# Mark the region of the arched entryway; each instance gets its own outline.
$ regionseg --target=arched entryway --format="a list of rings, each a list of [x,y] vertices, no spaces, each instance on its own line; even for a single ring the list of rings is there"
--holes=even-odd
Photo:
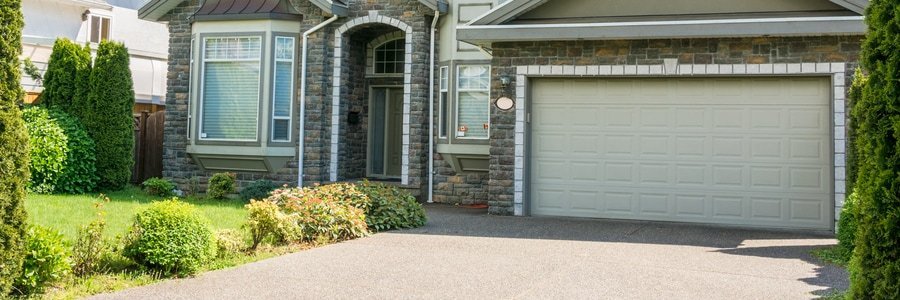
[[[412,27],[394,18],[373,14],[348,21],[335,31],[331,126],[330,181],[364,178],[398,181],[402,184],[408,184],[409,177],[411,76],[412,70]]]

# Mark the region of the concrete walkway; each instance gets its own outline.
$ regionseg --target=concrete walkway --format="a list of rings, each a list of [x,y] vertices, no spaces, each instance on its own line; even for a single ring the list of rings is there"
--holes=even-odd
[[[822,263],[809,255],[811,249],[836,243],[831,237],[797,233],[731,229],[677,224],[554,218],[525,218],[488,216],[482,211],[434,205],[427,207],[430,219],[426,228],[382,233],[370,237],[300,252],[225,270],[206,273],[195,278],[171,280],[114,294],[100,295],[96,299],[284,299],[357,298],[554,299],[799,299],[815,298],[847,287],[847,274],[843,269]]]

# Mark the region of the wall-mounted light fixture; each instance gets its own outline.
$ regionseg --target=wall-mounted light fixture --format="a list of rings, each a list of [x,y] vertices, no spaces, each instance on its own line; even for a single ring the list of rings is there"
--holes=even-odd
[[[506,89],[509,85],[511,81],[510,77],[508,76],[501,76],[500,79],[501,87],[504,89]]]
[[[502,76],[499,78],[501,86],[501,97],[495,100],[493,104],[498,109],[502,111],[509,111],[515,107],[515,101],[511,98],[504,95],[507,88],[511,82],[511,78],[508,76]]]

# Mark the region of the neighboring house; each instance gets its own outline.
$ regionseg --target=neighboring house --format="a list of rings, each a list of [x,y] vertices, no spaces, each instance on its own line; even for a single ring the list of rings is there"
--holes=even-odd
[[[760,227],[831,230],[844,200],[845,96],[865,28],[861,14],[868,2],[859,0],[738,1],[664,0],[632,1],[610,0],[409,1],[251,0],[152,0],[140,9],[141,18],[169,23],[170,43],[164,173],[184,187],[196,176],[202,181],[214,172],[235,171],[243,182],[263,178],[306,185],[364,178],[394,182],[431,201],[455,203],[486,203],[495,214],[573,216],[705,223]],[[430,151],[429,125],[433,124],[434,152]]]
[[[92,50],[96,50],[99,42],[108,39],[122,42],[128,47],[136,100],[135,111],[147,110],[156,111],[164,108],[165,102],[168,49],[168,32],[165,25],[139,19],[136,11],[144,1],[138,0],[27,0],[22,2],[22,9],[25,20],[22,42],[23,46],[23,56],[31,59],[43,74],[55,41],[59,37],[68,38],[81,44],[90,42]],[[29,95],[38,95],[42,90],[42,86],[26,75],[22,80],[23,86]]]

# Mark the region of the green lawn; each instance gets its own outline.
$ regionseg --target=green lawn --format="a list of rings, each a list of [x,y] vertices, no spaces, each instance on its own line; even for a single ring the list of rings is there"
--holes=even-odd
[[[25,205],[28,215],[29,223],[42,225],[57,230],[70,241],[74,241],[77,228],[94,220],[97,210],[93,207],[98,198],[98,194],[75,195],[51,195],[29,194],[26,199]],[[147,196],[135,187],[129,187],[124,190],[108,193],[110,202],[104,204],[105,216],[107,224],[106,234],[108,239],[124,234],[131,223],[132,216],[145,208],[150,202],[163,199],[159,197]],[[245,222],[247,214],[243,206],[245,202],[238,200],[201,200],[188,198],[183,200],[195,205],[209,218],[214,229],[237,229]]]

